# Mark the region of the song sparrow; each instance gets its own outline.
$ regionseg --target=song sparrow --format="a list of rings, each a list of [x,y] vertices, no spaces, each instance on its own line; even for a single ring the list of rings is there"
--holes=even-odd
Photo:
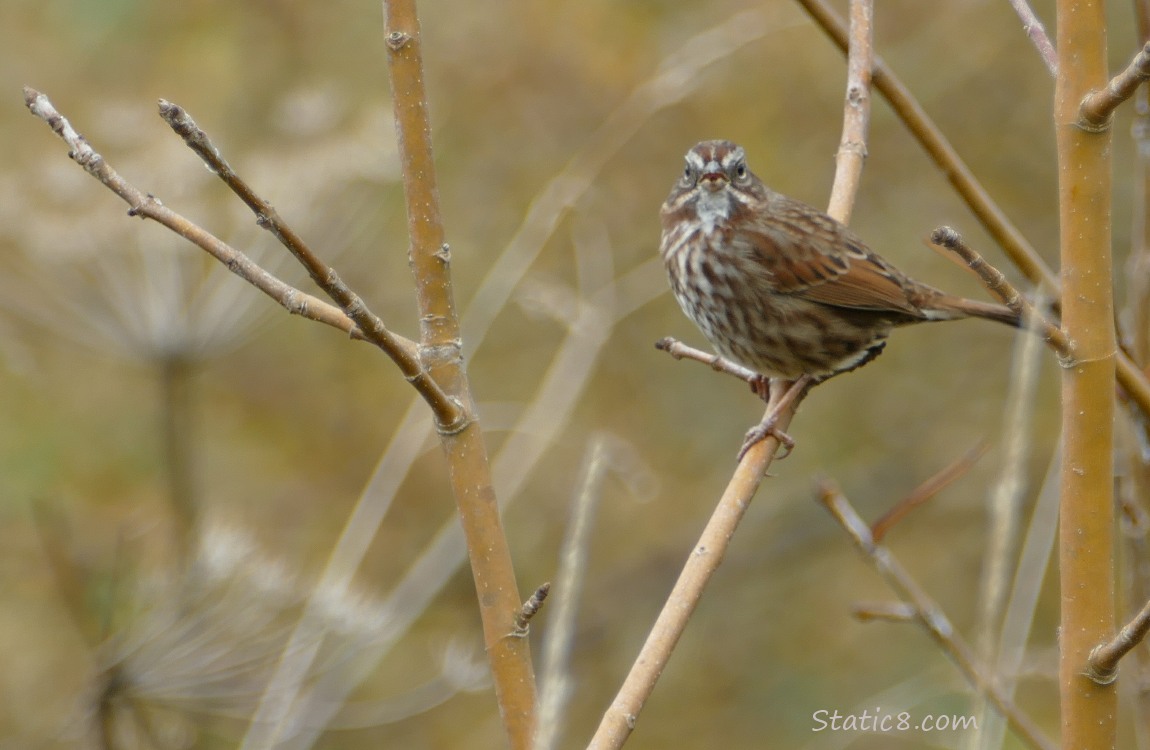
[[[721,355],[766,377],[793,380],[805,375],[816,381],[862,366],[880,353],[893,326],[978,316],[1016,326],[1020,318],[1006,306],[955,297],[909,278],[871,250],[844,225],[815,208],[772,191],[748,169],[743,148],[726,140],[700,142],[686,154],[686,168],[662,207],[661,252],[677,302]]]

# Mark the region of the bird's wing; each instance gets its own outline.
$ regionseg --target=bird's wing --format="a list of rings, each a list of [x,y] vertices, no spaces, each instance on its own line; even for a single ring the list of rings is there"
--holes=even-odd
[[[771,226],[762,226],[750,237],[749,248],[755,263],[775,291],[830,305],[856,309],[897,311],[919,317],[923,312],[907,297],[911,283],[899,272],[870,250],[842,224],[814,208],[776,194],[769,203]]]

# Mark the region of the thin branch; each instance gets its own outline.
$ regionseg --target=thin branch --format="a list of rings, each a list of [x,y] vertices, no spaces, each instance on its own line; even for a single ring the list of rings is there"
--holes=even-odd
[[[972,649],[961,637],[936,602],[930,598],[888,550],[875,542],[868,527],[847,499],[833,483],[823,480],[816,489],[819,499],[879,574],[902,600],[913,606],[916,620],[927,632],[977,690],[984,693],[1008,721],[1019,737],[1032,747],[1044,750],[1055,750],[1055,745],[1043,736],[1041,730],[1004,695],[997,685],[976,662]]]
[[[269,231],[303,266],[315,283],[354,321],[366,339],[377,345],[396,362],[404,376],[428,402],[441,429],[448,431],[460,429],[467,419],[459,404],[447,396],[416,357],[410,356],[412,346],[403,346],[401,337],[387,329],[382,320],[368,309],[364,301],[341,280],[335,270],[321,260],[306,243],[279,215],[271,203],[264,199],[236,173],[204,130],[198,126],[185,108],[160,98],[158,104],[161,117],[205,163],[256,215],[257,225]]]
[[[1023,506],[1029,503],[1026,480],[1029,453],[1033,442],[1032,418],[1039,396],[1036,382],[1042,357],[1042,341],[1036,335],[1025,335],[1015,339],[1008,389],[1004,395],[1006,405],[1001,435],[1004,444],[998,455],[999,471],[985,500],[985,541],[981,564],[979,591],[973,639],[978,657],[998,675],[1003,693],[1013,698],[1018,665],[1005,666],[1016,652],[1024,649],[1029,631],[1013,627],[1017,621],[1016,614],[1034,580],[1025,576],[1026,557],[1019,555]],[[977,730],[964,745],[964,749],[1001,747],[1006,731],[1005,722],[988,704],[984,696],[976,696],[972,713],[977,719]],[[1033,513],[1038,514],[1039,499]],[[1010,596],[1013,588],[1018,598]],[[1023,548],[1023,556],[1031,550]]]
[[[1150,79],[1150,42],[1147,42],[1133,58],[1127,68],[1110,80],[1104,88],[1089,93],[1080,104],[1078,127],[1091,132],[1109,128],[1113,113],[1117,107],[1132,96],[1140,84]]]
[[[46,122],[69,147],[69,157],[128,204],[130,215],[153,220],[208,252],[236,275],[251,284],[285,308],[290,313],[343,330],[356,340],[366,340],[365,335],[348,316],[334,306],[287,284],[266,271],[247,256],[179,214],[167,208],[155,197],[140,190],[120,176],[87,142],[53,106],[45,95],[27,86],[24,90],[26,104],[32,113]],[[399,356],[416,358],[415,342],[400,338],[397,343]]]
[[[538,614],[547,598],[551,588],[550,582],[545,582],[537,587],[530,597],[526,600],[515,614],[514,621],[515,627],[512,634],[516,637],[527,637],[530,632],[530,621]]]
[[[1011,5],[1023,23],[1023,28],[1029,38],[1036,48],[1045,65],[1052,76],[1056,75],[1058,64],[1056,51],[1043,25],[1026,0],[1010,0]]]
[[[588,750],[620,749],[629,736],[647,699],[653,690],[701,597],[706,585],[721,563],[730,540],[749,505],[749,501],[764,478],[779,445],[778,439],[771,436],[749,448],[743,457],[685,565],[629,673],[588,746]],[[776,415],[780,431],[787,428],[794,409],[776,410],[784,395],[781,389],[775,389],[767,406],[767,416]]]
[[[655,343],[656,349],[667,352],[676,360],[689,359],[706,364],[716,371],[730,375],[752,385],[759,379],[759,375],[752,370],[724,358],[719,355],[706,352],[682,343],[671,337],[665,337]]]
[[[932,244],[955,253],[977,274],[988,290],[1019,315],[1025,326],[1038,332],[1067,366],[1073,359],[1073,344],[1062,330],[1045,319],[1034,307],[1009,281],[1002,272],[990,264],[976,251],[965,243],[961,235],[951,227],[945,226],[935,229],[930,238]]]
[[[988,445],[981,441],[960,457],[922,483],[871,525],[871,533],[873,540],[877,543],[881,542],[887,532],[913,510],[927,502],[948,486],[967,474],[988,449]]]
[[[851,606],[851,616],[861,622],[869,622],[880,621],[898,623],[917,622],[919,618],[919,610],[912,605],[901,601],[895,602],[877,602],[857,603]]]
[[[564,715],[575,684],[568,672],[576,630],[576,616],[587,565],[593,519],[602,494],[604,480],[613,467],[610,454],[613,444],[619,443],[603,433],[591,438],[584,458],[563,541],[558,555],[557,592],[549,619],[549,628],[543,645],[540,688],[539,727],[533,750],[553,750],[558,744],[562,732]]]

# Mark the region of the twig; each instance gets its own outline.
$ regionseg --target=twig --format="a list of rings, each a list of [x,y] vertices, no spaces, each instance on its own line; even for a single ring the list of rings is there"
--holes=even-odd
[[[973,639],[978,657],[998,676],[1003,693],[1012,699],[1017,677],[1017,664],[1007,665],[1017,650],[1024,650],[1029,629],[1014,628],[1018,609],[1026,598],[1027,586],[1034,586],[1034,580],[1026,577],[1027,547],[1018,555],[1023,505],[1028,503],[1025,477],[1033,436],[1030,426],[1039,394],[1035,385],[1043,352],[1043,343],[1037,335],[1018,336],[1014,341],[1010,380],[1005,396],[1006,406],[1001,434],[1003,445],[998,456],[998,474],[986,496],[985,541],[981,562],[979,589]],[[1001,747],[1006,730],[1005,721],[988,705],[984,696],[976,696],[972,711],[979,727],[962,749]],[[1008,599],[1013,587],[1018,596]],[[1039,499],[1033,512],[1038,515]]]
[[[1134,57],[1126,69],[1111,79],[1103,89],[1093,91],[1084,98],[1080,105],[1078,127],[1093,132],[1109,128],[1113,113],[1118,106],[1133,95],[1140,84],[1150,79],[1150,42],[1147,42]]]
[[[580,471],[580,479],[572,500],[572,505],[563,542],[558,557],[557,592],[549,619],[549,627],[543,644],[540,687],[539,726],[533,750],[552,750],[558,745],[563,726],[564,712],[570,698],[574,684],[569,673],[569,663],[575,636],[578,604],[586,572],[592,522],[601,497],[605,478],[611,470],[611,444],[620,442],[603,433],[591,437]]]
[[[879,602],[857,603],[851,606],[851,615],[860,622],[882,621],[899,623],[912,622],[918,622],[919,612],[913,605],[901,601],[896,602]]]
[[[988,445],[984,442],[979,442],[964,454],[922,483],[912,492],[871,525],[871,536],[876,543],[881,542],[887,532],[913,510],[928,501],[948,486],[969,472],[974,465],[987,451]]]
[[[976,689],[984,693],[1007,719],[1019,737],[1032,747],[1044,750],[1055,750],[1055,746],[1043,736],[1040,729],[1005,696],[991,678],[977,664],[971,648],[958,634],[944,613],[885,547],[879,546],[871,536],[869,528],[838,488],[830,481],[822,481],[817,488],[818,498],[849,535],[857,548],[864,554],[875,569],[902,600],[913,606],[916,619]]]
[[[664,337],[655,343],[656,349],[667,352],[676,360],[689,359],[706,364],[716,371],[730,375],[752,385],[759,378],[758,374],[749,369],[715,354],[709,353],[689,346],[671,337]]]
[[[1024,326],[1036,330],[1059,356],[1065,365],[1073,361],[1073,344],[1062,330],[1045,319],[1023,295],[1012,285],[1002,272],[990,264],[976,251],[967,244],[959,233],[951,227],[943,226],[933,231],[930,239],[932,244],[955,253],[977,274],[988,290],[1020,316]]]
[[[1026,0],[1010,0],[1011,5],[1023,23],[1023,28],[1029,38],[1034,45],[1051,75],[1056,75],[1058,64],[1056,51],[1043,25]]]
[[[428,375],[421,365],[415,343],[387,330],[381,321],[361,307],[360,311],[369,315],[367,328],[362,328],[345,311],[287,284],[265,270],[245,255],[186,218],[165,206],[156,197],[141,191],[118,174],[87,142],[55,108],[44,94],[26,85],[24,91],[26,104],[32,113],[46,122],[69,147],[69,157],[130,205],[129,215],[153,220],[208,252],[236,275],[254,286],[293,314],[340,329],[355,339],[372,342],[394,360],[405,376],[432,407],[438,420],[449,420],[445,424],[459,424],[461,410]]]
[[[986,229],[1028,279],[1044,286],[1053,297],[1058,290],[1058,279],[1034,248],[1010,221],[965,163],[934,121],[929,116],[907,87],[881,58],[875,56],[873,82],[875,88],[883,95],[914,137],[919,142]],[[823,0],[797,0],[843,53],[848,50],[848,29],[842,18]]]
[[[1117,678],[1119,660],[1145,639],[1144,638],[1150,630],[1150,601],[1148,601],[1129,623],[1123,626],[1117,634],[1109,641],[1096,647],[1090,653],[1087,664],[1087,677],[1101,685],[1109,685]]]
[[[526,637],[530,631],[530,622],[542,608],[551,588],[550,582],[545,582],[537,587],[530,597],[525,601],[515,615],[514,622],[515,628],[511,635],[517,637]]]

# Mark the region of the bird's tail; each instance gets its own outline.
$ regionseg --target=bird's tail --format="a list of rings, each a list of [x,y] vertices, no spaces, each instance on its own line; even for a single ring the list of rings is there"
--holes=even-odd
[[[996,321],[1014,327],[1022,327],[1020,315],[1005,305],[974,300],[948,295],[943,295],[928,308],[923,311],[930,320],[950,320],[968,317],[978,317]]]

